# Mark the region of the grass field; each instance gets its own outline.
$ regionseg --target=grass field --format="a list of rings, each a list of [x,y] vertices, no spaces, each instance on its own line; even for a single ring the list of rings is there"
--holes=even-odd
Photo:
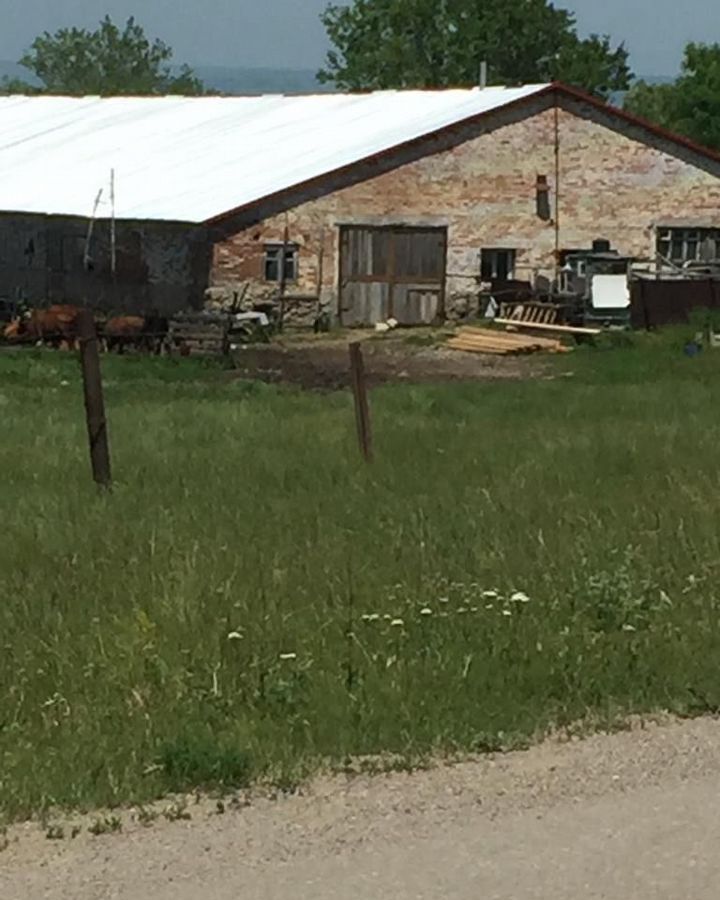
[[[629,347],[583,350],[555,362],[558,378],[529,382],[385,387],[371,395],[378,461],[366,468],[358,456],[349,394],[315,394],[228,380],[225,371],[194,361],[108,358],[103,362],[116,488],[108,497],[96,494],[88,474],[79,370],[72,355],[0,354],[0,805],[9,819],[57,806],[86,807],[145,801],[167,791],[240,785],[262,777],[289,787],[324,760],[342,766],[347,757],[390,753],[409,764],[432,754],[516,746],[554,727],[585,720],[608,724],[631,712],[665,709],[685,714],[720,708],[720,680],[715,669],[720,647],[720,352],[688,360],[678,334]]]

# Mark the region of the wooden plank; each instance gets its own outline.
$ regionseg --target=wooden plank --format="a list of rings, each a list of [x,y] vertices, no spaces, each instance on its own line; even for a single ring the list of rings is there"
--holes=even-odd
[[[509,344],[526,344],[533,340],[531,336],[514,334],[507,332],[498,331],[494,332],[475,332],[460,330],[457,336],[469,338],[490,339]]]
[[[475,350],[480,352],[488,350],[511,354],[532,352],[541,349],[530,345],[508,345],[500,342],[490,341],[472,340],[460,338],[455,338],[450,340],[447,345],[453,348]]]
[[[535,344],[513,346],[497,342],[472,340],[459,338],[453,338],[447,344],[448,348],[476,352],[488,352],[506,355],[520,355],[539,352],[554,353],[570,352],[568,348],[557,342],[548,347]]]
[[[507,349],[493,348],[488,347],[486,348],[482,348],[474,346],[455,345],[451,343],[447,345],[451,349],[463,352],[484,353],[495,355],[512,355],[512,352]]]
[[[533,328],[570,334],[599,335],[602,330],[600,329],[552,324],[546,324],[526,322],[518,322],[507,319],[495,319],[496,324],[517,327]]]
[[[525,335],[516,335],[509,333],[498,332],[486,333],[487,334],[464,332],[461,331],[456,337],[461,337],[467,340],[490,341],[511,346],[526,346],[530,344],[536,343],[531,336]]]

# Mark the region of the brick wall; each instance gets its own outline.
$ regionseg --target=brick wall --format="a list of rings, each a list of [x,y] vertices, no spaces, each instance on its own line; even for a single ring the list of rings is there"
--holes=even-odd
[[[319,295],[332,311],[337,309],[340,224],[442,225],[448,228],[446,307],[450,316],[477,302],[480,249],[484,247],[508,247],[517,249],[517,277],[554,276],[556,167],[555,156],[556,113],[553,98],[541,98],[520,110],[504,110],[471,125],[456,127],[420,146],[370,162],[264,204],[258,209],[227,219],[215,232],[210,293],[218,299],[245,290],[247,298],[275,298],[279,286],[263,281],[263,251],[265,242],[281,242],[287,224],[290,240],[299,246],[299,279],[287,288],[288,294]],[[562,97],[557,113],[559,140],[559,249],[584,249],[596,238],[606,238],[623,254],[646,257],[654,251],[653,224],[670,219],[702,219],[720,223],[720,165],[582,102]],[[538,218],[536,206],[536,176],[546,176],[550,187],[551,222]]]

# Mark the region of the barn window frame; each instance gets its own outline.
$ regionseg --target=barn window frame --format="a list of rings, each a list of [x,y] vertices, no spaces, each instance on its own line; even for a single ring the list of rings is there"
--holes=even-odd
[[[720,258],[720,228],[694,227],[684,227],[660,226],[657,231],[656,250],[658,254],[673,263],[680,266],[685,263],[703,261],[703,249],[709,241],[715,244],[715,254],[714,259]]]
[[[265,243],[264,248],[264,256],[263,267],[264,281],[272,283],[279,283],[283,280],[282,275],[282,262],[284,254],[284,282],[294,282],[298,281],[299,263],[299,248],[296,243],[279,243]]]
[[[501,247],[488,247],[481,249],[480,258],[480,274],[483,282],[506,281],[514,280],[517,261],[517,252],[515,248]]]

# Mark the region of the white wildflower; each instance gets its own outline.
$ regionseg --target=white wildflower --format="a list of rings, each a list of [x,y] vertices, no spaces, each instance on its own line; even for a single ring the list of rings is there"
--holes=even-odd
[[[502,615],[508,617],[512,616],[512,611],[509,609],[503,609],[502,611]]]
[[[392,616],[388,614],[384,614],[382,618],[386,621],[390,621],[392,618]]]
[[[464,614],[468,612],[468,609],[465,607],[460,607],[457,609],[457,613],[460,614]]]
[[[486,590],[482,592],[482,597],[489,599],[494,599],[499,596],[497,591],[493,590]]]
[[[523,592],[515,592],[510,596],[510,601],[516,603],[521,603],[525,604],[530,602],[528,595]]]
[[[624,624],[621,629],[625,632],[634,632],[637,630],[636,629],[633,625],[629,624]]]
[[[227,634],[227,639],[231,641],[242,640],[244,635],[239,631],[232,631]]]
[[[374,622],[379,620],[381,616],[377,613],[370,614],[363,614],[361,618],[366,622]]]
[[[390,622],[391,627],[403,627],[404,623],[403,619],[399,618],[394,618],[396,619],[392,619],[391,624]]]
[[[420,615],[423,616],[430,616],[432,615],[432,611],[429,607],[425,607],[420,610]]]
[[[280,660],[285,661],[291,661],[297,659],[297,654],[293,652],[288,653],[281,653],[279,656]]]
[[[491,603],[487,604],[486,603],[485,609],[488,610],[492,610],[494,607],[495,606]]]
[[[64,387],[69,385],[69,381],[65,380],[61,380],[60,385]]]
[[[449,603],[449,598],[447,597],[440,597],[439,599],[438,597],[438,602],[442,604],[446,604]]]
[[[474,613],[478,612],[478,607],[474,606],[470,608],[470,611]]]

